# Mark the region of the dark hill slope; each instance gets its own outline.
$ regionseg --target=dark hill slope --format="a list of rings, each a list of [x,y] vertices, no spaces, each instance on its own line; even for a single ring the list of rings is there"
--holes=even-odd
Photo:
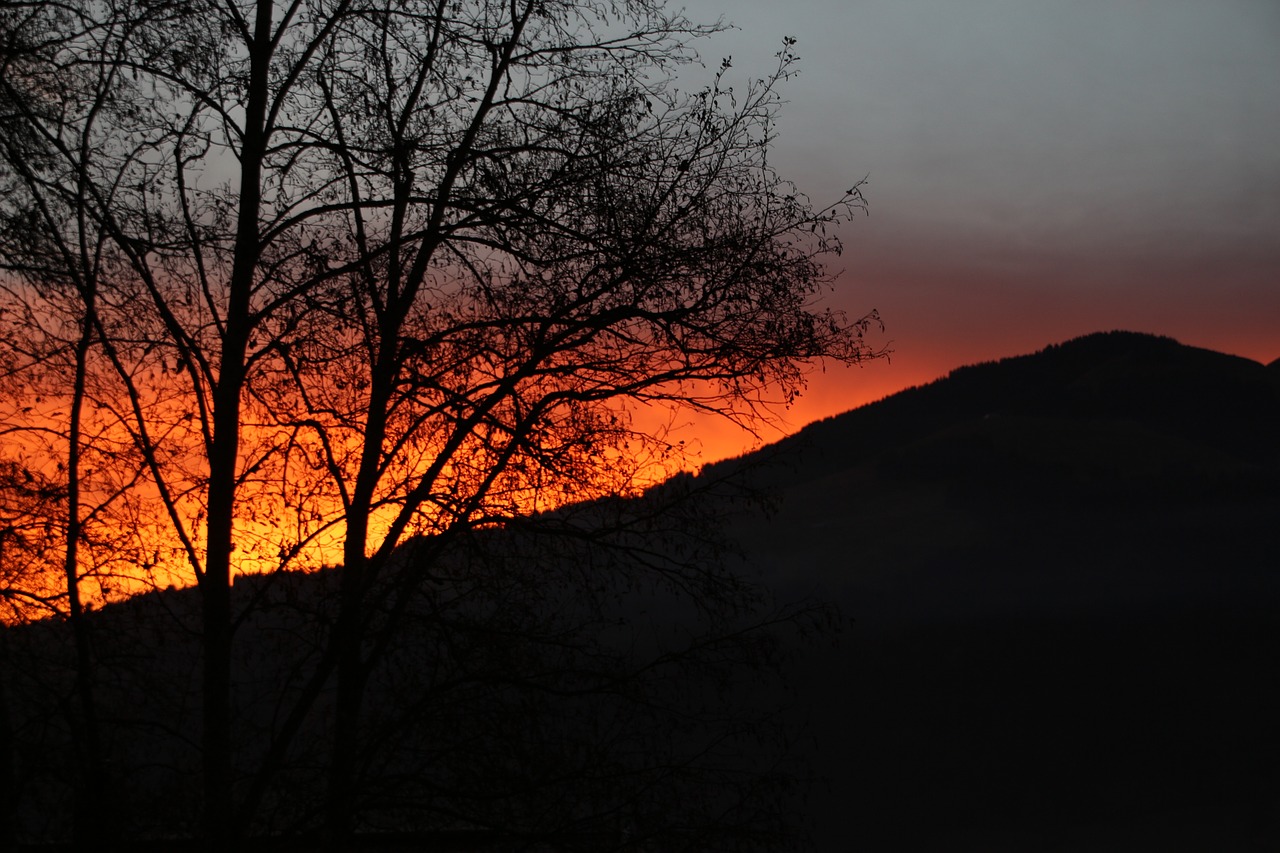
[[[1123,850],[1274,849],[1280,793],[1280,555],[1280,376],[1260,364],[1143,335],[1113,333],[1085,337],[1032,355],[958,370],[945,379],[810,427],[778,446],[707,472],[709,476],[744,465],[757,481],[779,489],[779,509],[768,522],[746,518],[738,531],[751,564],[784,588],[837,599],[854,622],[840,651],[812,662],[804,696],[817,715],[815,759],[832,779],[832,789],[815,807],[824,849]]]
[[[1231,565],[1230,583],[1271,582],[1275,553],[1267,536],[1280,482],[1280,377],[1260,364],[1144,335],[1114,333],[1089,336],[1032,355],[957,370],[944,379],[815,425],[757,454],[709,469],[709,477],[743,466],[757,482],[782,494],[781,512],[766,527],[752,521],[744,532],[748,547],[783,583],[824,583],[868,593],[897,590],[906,575],[931,574],[886,608],[921,609],[941,586],[953,585],[938,606],[965,612],[954,596],[1009,595],[1021,586],[1066,583],[1085,596],[1099,592],[1087,579],[1122,585],[1152,581],[1167,589],[1186,573],[1202,575],[1216,565]],[[850,602],[861,618],[875,620],[894,616],[864,599]],[[1056,608],[1067,590],[1057,588],[1034,604]],[[1138,597],[1161,593],[1144,585]]]
[[[1061,421],[1077,425],[1103,420],[1141,424],[1154,433],[1228,451],[1238,456],[1257,451],[1274,463],[1280,455],[1280,377],[1274,371],[1246,359],[1182,345],[1172,339],[1127,332],[1109,332],[1082,337],[1029,355],[959,368],[945,378],[897,394],[863,408],[812,424],[801,432],[744,459],[720,464],[727,467],[779,457],[789,466],[778,480],[791,487],[863,463],[885,451],[905,449],[963,425],[1009,417]]]
[[[732,473],[777,492],[776,512],[741,509],[730,530],[747,556],[744,570],[767,577],[785,600],[801,595],[837,602],[852,621],[839,649],[797,649],[797,716],[814,736],[808,760],[831,780],[811,808],[820,851],[982,850],[1276,850],[1280,839],[1280,371],[1143,334],[1111,333],[1071,341],[1036,354],[957,370],[947,378],[821,423],[750,457],[709,467],[698,479],[707,484]],[[511,560],[494,564],[496,600],[477,573],[460,566],[457,587],[426,590],[421,631],[408,631],[377,689],[378,751],[367,754],[372,771],[398,780],[392,802],[434,802],[411,785],[433,783],[449,814],[498,799],[486,761],[507,773],[552,771],[570,756],[565,730],[593,738],[602,706],[547,704],[542,718],[558,724],[531,727],[525,692],[502,692],[530,680],[530,660],[573,678],[599,667],[613,684],[611,643],[633,652],[636,636],[615,626],[607,637],[584,621],[582,657],[561,660],[565,620],[578,621],[545,579],[561,576],[564,591],[610,574],[590,536],[571,550],[551,543],[536,561],[526,540],[484,534],[474,547]],[[103,792],[130,814],[135,836],[180,833],[195,810],[198,657],[195,591],[168,591],[109,608],[95,616],[107,703],[131,788]],[[334,573],[239,582],[236,595],[259,605],[238,635],[245,761],[264,749],[280,716],[272,698],[297,692],[330,619]],[[57,717],[13,716],[18,789],[32,838],[59,838],[70,807],[62,768],[75,760]],[[268,828],[311,825],[325,758],[325,714],[320,712],[267,797]],[[627,760],[647,762],[699,693],[712,689],[694,667],[635,684],[647,746],[619,741]],[[58,707],[67,703],[66,633],[47,623],[8,637],[38,650],[7,685]],[[519,777],[517,804],[539,820],[574,801],[564,785],[540,781],[531,800]],[[439,748],[456,757],[466,785],[405,769]],[[670,598],[618,593],[621,611],[671,611]],[[686,796],[665,776],[636,802],[679,805]],[[453,660],[438,653],[447,645],[465,679],[443,666],[447,691],[413,681]],[[753,676],[749,687],[768,708],[781,691]],[[584,747],[582,782],[605,769]],[[637,539],[661,556],[660,538],[641,532]],[[699,492],[693,477],[666,486]],[[505,764],[516,749],[535,759]],[[625,503],[597,506],[601,519]],[[686,618],[667,612],[654,626]]]

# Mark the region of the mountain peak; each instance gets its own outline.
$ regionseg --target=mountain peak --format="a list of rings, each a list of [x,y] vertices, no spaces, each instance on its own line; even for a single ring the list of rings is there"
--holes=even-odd
[[[995,419],[1057,424],[1054,429],[1068,433],[1086,424],[1106,422],[1136,425],[1153,434],[1207,445],[1238,458],[1276,455],[1273,436],[1280,433],[1280,372],[1248,359],[1185,345],[1169,337],[1126,331],[1093,333],[1046,347],[1038,352],[957,368],[945,377],[811,425],[777,444],[728,465],[786,458],[787,479],[809,480],[959,429]]]

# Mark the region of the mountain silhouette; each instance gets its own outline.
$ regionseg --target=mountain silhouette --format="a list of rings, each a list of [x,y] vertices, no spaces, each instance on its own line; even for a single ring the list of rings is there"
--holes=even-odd
[[[1230,577],[1214,575],[1220,583],[1271,582],[1275,565],[1271,541],[1258,535],[1274,511],[1280,468],[1280,376],[1256,362],[1184,346],[1170,339],[1116,331],[1079,338],[1032,355],[958,369],[943,379],[819,423],[748,457],[712,466],[703,476],[723,476],[739,468],[758,485],[779,491],[783,508],[767,527],[749,524],[750,545],[782,583],[825,581],[873,587],[887,573],[944,572],[974,597],[992,590],[978,575],[1025,566],[1021,548],[1036,548],[1037,584],[1065,571],[1074,587],[1085,574],[1116,585],[1162,578],[1165,590],[1181,574],[1203,575],[1211,565],[1231,565]],[[788,553],[819,552],[798,568]],[[922,608],[926,590],[912,590],[911,608]],[[1064,600],[1056,594],[1037,603],[1051,608]],[[949,591],[942,608],[959,605]]]
[[[795,644],[790,699],[773,682],[755,682],[763,708],[785,699],[806,745],[793,758],[824,775],[809,804],[817,850],[1271,850],[1280,838],[1280,391],[1279,369],[1147,335],[1114,331],[1083,337],[1028,355],[958,369],[942,379],[813,425],[772,446],[656,488],[697,493],[740,555],[736,570],[773,588],[778,600],[836,604],[848,623],[837,644]],[[444,624],[460,667],[452,683],[485,685],[471,704],[420,705],[386,753],[397,793],[410,800],[431,749],[453,742],[475,745],[459,777],[429,780],[438,792],[471,787],[456,809],[494,794],[483,764],[497,754],[509,789],[526,787],[529,768],[504,759],[522,749],[547,768],[562,759],[565,729],[591,730],[600,701],[546,707],[545,741],[529,741],[525,714],[472,714],[503,695],[523,709],[529,660],[581,680],[611,646],[643,645],[602,610],[581,621],[613,625],[578,653],[560,644],[574,578],[599,579],[591,538],[537,547],[515,528],[476,534],[487,572],[531,589],[497,602],[470,592],[426,590],[431,617],[396,643],[392,681],[371,683],[377,715],[389,715]],[[137,764],[131,809],[137,834],[182,834],[197,767],[198,718],[191,700],[199,653],[197,592],[171,588],[93,614],[102,659],[131,662],[102,680],[103,701],[120,709],[120,760]],[[264,747],[277,714],[272,691],[296,691],[296,665],[321,646],[316,633],[331,615],[336,572],[237,581],[237,600],[258,603],[238,634],[247,752]],[[10,646],[38,654],[11,676],[17,776],[32,837],[56,838],[67,795],[57,762],[69,763],[70,742],[38,703],[65,694],[65,630],[48,622],[10,632]],[[311,819],[296,811],[316,787],[326,737],[321,720],[265,805],[285,825]],[[677,611],[663,592],[600,591],[627,616],[673,610],[647,628],[685,634],[690,606]],[[511,803],[549,813],[570,797],[591,797],[589,772],[553,784],[536,773],[538,797]],[[702,692],[695,660],[678,682],[657,677],[634,686],[670,701]],[[766,512],[753,501],[725,500],[742,488],[772,496]],[[606,519],[627,502],[603,502],[588,510]],[[647,728],[658,733],[670,720],[655,715]],[[573,693],[550,681],[546,695]]]
[[[801,696],[815,714],[816,756],[832,785],[815,803],[820,849],[1127,850],[1275,849],[1280,796],[1280,550],[1280,373],[1261,364],[1146,335],[1120,332],[1090,335],[1030,355],[958,369],[946,378],[813,425],[756,454],[711,467],[703,477],[740,470],[780,496],[771,518],[741,517],[736,532],[750,567],[787,592],[838,601],[852,622],[840,650],[811,661]]]

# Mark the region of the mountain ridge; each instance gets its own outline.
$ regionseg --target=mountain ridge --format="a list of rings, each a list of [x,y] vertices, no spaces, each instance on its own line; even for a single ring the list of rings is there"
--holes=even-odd
[[[955,369],[947,377],[815,424],[769,448],[704,472],[715,477],[738,471],[778,496],[772,517],[744,517],[735,529],[747,563],[781,589],[838,602],[851,621],[842,650],[811,661],[803,691],[823,740],[812,758],[832,782],[817,804],[819,849],[899,850],[1272,849],[1280,834],[1280,745],[1272,730],[1280,711],[1280,578],[1275,536],[1280,500],[1280,373],[1256,362],[1135,333],[1102,333],[1057,344],[1033,354]],[[858,804],[852,824],[828,818]]]
[[[939,424],[995,418],[1012,413],[1078,419],[1101,416],[1149,421],[1160,417],[1176,436],[1196,434],[1218,446],[1237,447],[1242,437],[1250,447],[1276,447],[1267,439],[1280,433],[1280,375],[1252,360],[1181,344],[1172,338],[1134,332],[1114,331],[1094,333],[1049,346],[1033,353],[957,367],[943,377],[810,424],[794,434],[757,451],[703,468],[711,476],[778,458],[803,456],[806,448],[817,450],[807,465],[794,458],[787,458],[792,486],[812,476],[857,462],[878,447],[914,441]],[[1185,399],[1198,393],[1201,404],[1181,426],[1169,423],[1182,413]]]
[[[1170,572],[1190,565],[1192,553],[1211,561],[1213,550],[1251,574],[1246,583],[1274,581],[1267,568],[1264,520],[1280,504],[1280,385],[1274,372],[1249,360],[1184,346],[1170,339],[1131,333],[1102,333],[1056,345],[1030,355],[956,369],[947,377],[813,425],[773,446],[706,472],[709,477],[737,471],[779,495],[779,510],[768,535],[757,524],[744,526],[746,544],[781,582],[816,577],[876,597],[888,579],[911,571],[965,585],[969,579],[951,566],[967,560],[972,574],[991,576],[1018,563],[1010,542],[1022,538],[1032,548],[1037,538],[1054,547],[1039,562],[1067,578],[1062,562],[1091,544],[1099,553],[1092,566],[1132,561],[1125,573],[1147,582],[1160,562]],[[841,549],[855,541],[863,558],[844,561]],[[774,545],[769,540],[803,542],[799,550]],[[803,571],[801,564],[827,567]]]
[[[934,850],[1265,849],[1280,833],[1280,744],[1272,731],[1280,713],[1280,581],[1275,532],[1280,505],[1280,374],[1270,366],[1148,335],[1113,331],[1075,339],[1026,355],[958,368],[939,380],[811,425],[778,443],[656,487],[701,495],[736,549],[742,576],[762,580],[785,602],[806,598],[838,607],[848,619],[839,646],[794,646],[794,726],[812,733],[816,747],[797,756],[831,781],[811,807],[817,850]],[[156,593],[94,613],[98,626],[135,625],[150,663],[121,674],[116,703],[143,724],[193,732],[196,722],[179,681],[194,671],[198,605],[193,589]],[[245,623],[239,646],[258,685],[287,684],[287,654],[329,618],[336,571],[237,582],[237,601],[259,597],[261,624]],[[559,596],[546,596],[545,572],[568,588],[584,579],[612,602],[608,561],[588,572],[599,551],[588,537],[531,554],[518,524],[479,536],[517,569],[489,568],[505,581],[529,570],[529,606],[509,615],[517,629],[559,640]],[[494,652],[489,612],[427,589],[431,613],[443,607],[455,635],[487,667]],[[197,761],[183,739],[158,742],[173,754],[158,764],[148,734],[136,735],[152,789],[178,793]],[[324,726],[316,721],[315,737],[301,738],[295,777],[281,786],[275,807],[288,817],[307,785]],[[33,774],[69,742],[41,733],[20,749]],[[662,591],[637,594],[634,588],[617,596],[618,616],[669,606]],[[621,501],[579,506],[580,518],[604,518],[642,506]],[[773,496],[767,512],[732,488],[714,488],[724,478]],[[522,744],[523,717],[511,714],[502,747]],[[145,816],[161,832],[182,825],[157,807]],[[754,679],[747,693],[771,705],[774,688]],[[446,715],[462,731],[488,738],[486,728]],[[45,718],[33,711],[23,731],[45,732]],[[687,629],[682,613],[663,614],[675,634]],[[430,651],[432,639],[413,634],[404,643]],[[564,750],[550,740],[537,746],[551,757]],[[700,684],[668,684],[673,698]],[[417,672],[418,657],[401,658],[404,672]],[[48,648],[37,631],[27,633],[37,650]],[[161,617],[172,623],[162,643]]]

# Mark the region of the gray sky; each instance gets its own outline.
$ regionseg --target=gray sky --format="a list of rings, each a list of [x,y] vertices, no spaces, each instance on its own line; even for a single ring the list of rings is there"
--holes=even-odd
[[[689,17],[705,20],[722,16],[740,28],[699,46],[709,68],[729,54],[741,79],[768,71],[783,35],[797,37],[802,74],[787,86],[775,163],[816,201],[831,200],[856,179],[868,174],[871,216],[848,229],[838,303],[851,311],[879,307],[897,354],[890,365],[822,376],[793,417],[795,426],[977,359],[1012,355],[1093,330],[1130,327],[1266,361],[1280,357],[1280,0],[687,0]]]

